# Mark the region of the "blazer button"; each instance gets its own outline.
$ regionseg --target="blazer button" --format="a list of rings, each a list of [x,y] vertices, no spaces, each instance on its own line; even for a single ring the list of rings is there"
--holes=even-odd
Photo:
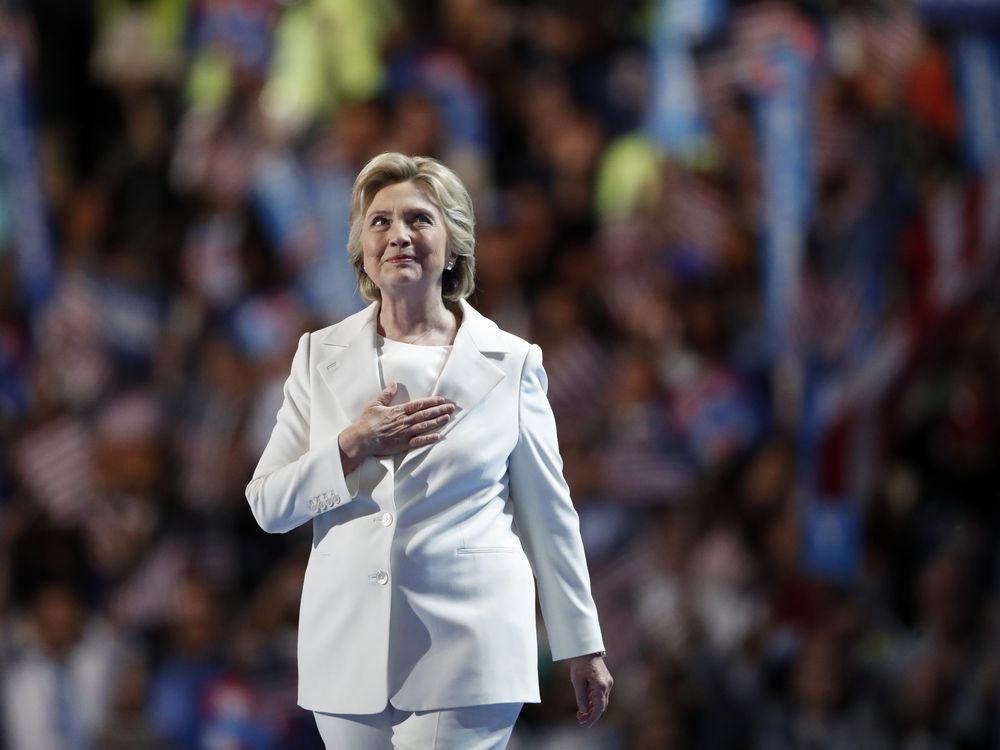
[[[380,585],[386,585],[389,580],[389,574],[385,571],[378,571],[375,575],[375,581]]]
[[[383,514],[375,516],[373,520],[376,525],[380,525],[386,527],[392,525],[394,519],[392,514],[388,512],[383,513]]]

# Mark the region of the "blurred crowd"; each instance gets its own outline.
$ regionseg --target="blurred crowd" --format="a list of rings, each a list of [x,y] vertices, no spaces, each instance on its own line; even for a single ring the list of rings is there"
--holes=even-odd
[[[361,307],[346,256],[348,198],[357,169],[384,149],[436,156],[460,173],[476,199],[478,292],[471,302],[505,328],[542,345],[567,474],[577,504],[616,687],[607,716],[589,732],[576,727],[568,674],[542,652],[543,704],[526,706],[510,747],[520,750],[969,749],[1000,747],[997,497],[1000,477],[1000,287],[1000,184],[994,164],[969,153],[968,102],[957,84],[961,28],[908,0],[709,2],[561,0],[3,0],[0,4],[0,605],[0,749],[321,748],[310,714],[295,706],[296,613],[309,543],[308,529],[272,537],[257,529],[242,492],[269,435],[299,333],[333,323]],[[771,81],[758,49],[777,40],[801,51],[809,64],[807,149],[811,203],[783,339],[767,326],[776,291],[765,283],[768,183],[760,107]],[[1000,59],[996,15],[972,16],[978,42]],[[973,100],[1000,108],[1000,85]],[[716,14],[701,26],[686,13]]]

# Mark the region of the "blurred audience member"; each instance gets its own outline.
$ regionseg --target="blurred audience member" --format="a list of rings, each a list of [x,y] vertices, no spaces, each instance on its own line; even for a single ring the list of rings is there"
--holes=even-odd
[[[201,737],[209,722],[207,697],[216,680],[223,676],[225,669],[223,645],[223,620],[215,596],[204,584],[189,580],[181,596],[177,612],[168,626],[166,651],[152,675],[149,696],[149,705],[153,726],[177,748],[200,747]]]
[[[50,584],[37,591],[28,618],[14,635],[15,655],[6,666],[2,680],[3,727],[7,746],[11,750],[72,750],[88,747],[111,713],[122,648],[118,637],[108,625],[86,611],[76,592],[61,584]]]
[[[94,750],[169,750],[170,746],[153,727],[147,712],[149,680],[149,668],[143,659],[132,657],[122,666],[114,692],[112,708],[105,723],[93,742]]]

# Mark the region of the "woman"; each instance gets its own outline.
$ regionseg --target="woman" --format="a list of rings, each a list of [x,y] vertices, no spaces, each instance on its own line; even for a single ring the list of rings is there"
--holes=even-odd
[[[499,329],[464,301],[474,289],[474,223],[470,195],[453,172],[432,159],[388,153],[373,158],[358,175],[352,197],[349,252],[362,296],[372,304],[338,324],[301,336],[271,437],[246,492],[253,514],[264,531],[282,533],[312,520],[312,549],[304,580],[299,628],[299,705],[313,711],[327,748],[453,748],[467,750],[505,747],[523,702],[539,701],[535,625],[535,582],[554,660],[569,659],[580,724],[591,726],[605,710],[611,685],[575,513],[563,475],[539,348]]]

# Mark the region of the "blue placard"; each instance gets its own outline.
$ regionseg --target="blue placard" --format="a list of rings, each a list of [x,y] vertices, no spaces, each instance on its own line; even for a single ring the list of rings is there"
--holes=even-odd
[[[859,569],[861,546],[860,542],[861,532],[860,513],[857,501],[845,497],[831,498],[812,496],[799,506],[803,511],[802,524],[802,563],[806,572],[816,577],[847,585],[856,581]]]
[[[808,222],[812,204],[812,179],[810,161],[810,89],[811,65],[789,42],[779,42],[765,53],[769,76],[775,83],[755,94],[754,108],[762,154],[763,190],[763,214],[762,263],[767,347],[772,354],[791,349],[791,327]]]

